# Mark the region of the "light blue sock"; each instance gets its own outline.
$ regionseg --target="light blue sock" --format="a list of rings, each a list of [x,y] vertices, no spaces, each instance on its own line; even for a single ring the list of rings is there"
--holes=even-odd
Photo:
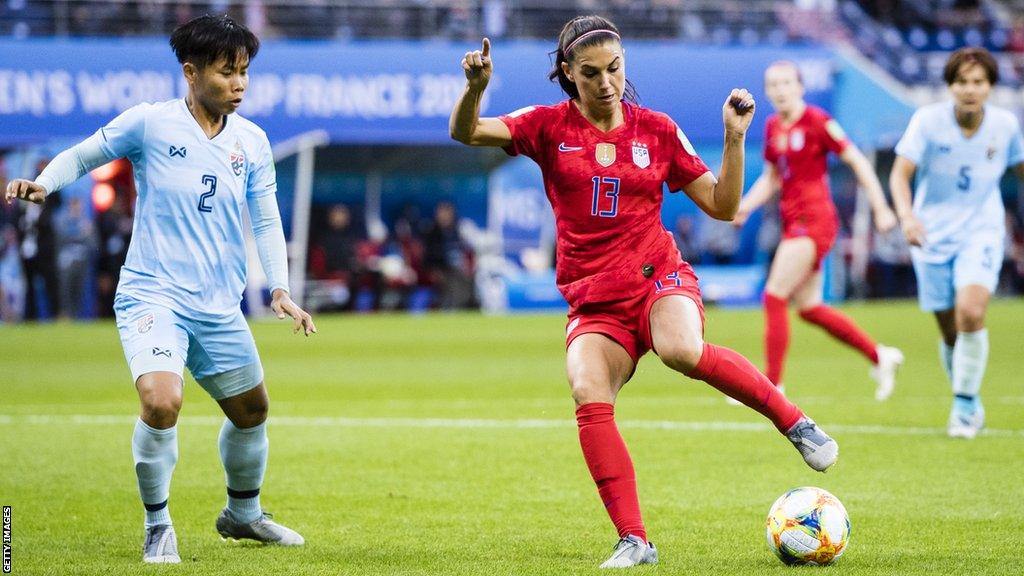
[[[141,498],[145,508],[145,524],[147,528],[155,525],[172,523],[167,506],[171,479],[178,456],[178,450],[176,434],[176,427],[165,429],[154,429],[140,419],[136,423],[132,441],[132,450]]]
[[[954,348],[952,362],[952,390],[954,395],[966,397],[978,397],[987,365],[989,345],[987,328],[972,332],[959,332]]]
[[[269,445],[265,422],[255,427],[240,429],[235,426],[226,418],[219,436],[220,455],[225,470],[228,496],[227,509],[236,520],[247,523],[258,519],[262,513],[259,496],[267,461]]]
[[[949,381],[952,385],[953,379],[952,371],[954,347],[946,344],[944,340],[940,338],[939,343],[939,348],[940,362]]]

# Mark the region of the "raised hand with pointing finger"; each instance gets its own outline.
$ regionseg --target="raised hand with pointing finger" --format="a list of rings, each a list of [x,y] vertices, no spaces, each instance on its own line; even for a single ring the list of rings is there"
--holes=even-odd
[[[490,42],[488,38],[484,38],[482,42],[482,49],[471,51],[466,53],[462,61],[462,65],[470,88],[476,91],[481,92],[485,90],[491,78],[493,69],[492,62],[490,55]]]

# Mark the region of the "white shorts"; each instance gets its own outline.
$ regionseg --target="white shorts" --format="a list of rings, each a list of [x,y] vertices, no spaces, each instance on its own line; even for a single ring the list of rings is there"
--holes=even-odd
[[[135,383],[142,374],[158,371],[168,371],[182,376],[186,366],[198,383],[216,400],[232,397],[252,389],[263,381],[263,371],[251,332],[240,310],[225,319],[212,321],[187,318],[164,306],[140,301],[126,295],[117,295],[114,308],[117,324],[124,352]]]
[[[913,262],[918,285],[918,294],[920,309],[931,312],[950,310],[954,308],[957,291],[969,285],[976,285],[986,287],[990,293],[995,291],[1004,257],[1004,246],[1002,238],[977,238],[965,243],[950,260],[944,263],[931,263],[924,261],[919,255],[914,255]]]

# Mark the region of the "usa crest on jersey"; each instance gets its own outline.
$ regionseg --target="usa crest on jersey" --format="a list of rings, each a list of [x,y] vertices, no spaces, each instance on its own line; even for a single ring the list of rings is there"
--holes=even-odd
[[[632,158],[635,165],[642,169],[647,168],[651,163],[649,151],[646,144],[636,142],[632,142]]]
[[[791,132],[790,137],[790,149],[794,151],[798,151],[802,150],[805,144],[805,135],[802,130],[796,129]]]
[[[243,172],[246,158],[243,150],[242,149],[240,141],[236,140],[235,148],[229,155],[229,160],[233,173],[237,176],[241,176]]]

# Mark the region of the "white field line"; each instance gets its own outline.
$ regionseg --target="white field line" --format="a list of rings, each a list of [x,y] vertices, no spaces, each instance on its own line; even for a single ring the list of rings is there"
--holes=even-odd
[[[563,419],[518,419],[510,420],[488,419],[409,418],[374,418],[273,416],[270,421],[272,426],[366,428],[491,429],[558,429],[575,427],[575,422]],[[623,420],[618,423],[621,428],[694,432],[724,431],[737,432],[761,432],[773,429],[769,424],[756,422],[706,421],[701,422],[644,420]],[[138,417],[122,415],[41,414],[37,415],[0,415],[0,425],[128,425],[134,423]],[[831,424],[823,427],[831,434],[938,436],[945,435],[945,428],[935,427]],[[186,426],[197,425],[220,426],[224,418],[213,416],[181,416],[178,421]],[[982,436],[1024,438],[1024,430],[1002,429],[984,429]]]

